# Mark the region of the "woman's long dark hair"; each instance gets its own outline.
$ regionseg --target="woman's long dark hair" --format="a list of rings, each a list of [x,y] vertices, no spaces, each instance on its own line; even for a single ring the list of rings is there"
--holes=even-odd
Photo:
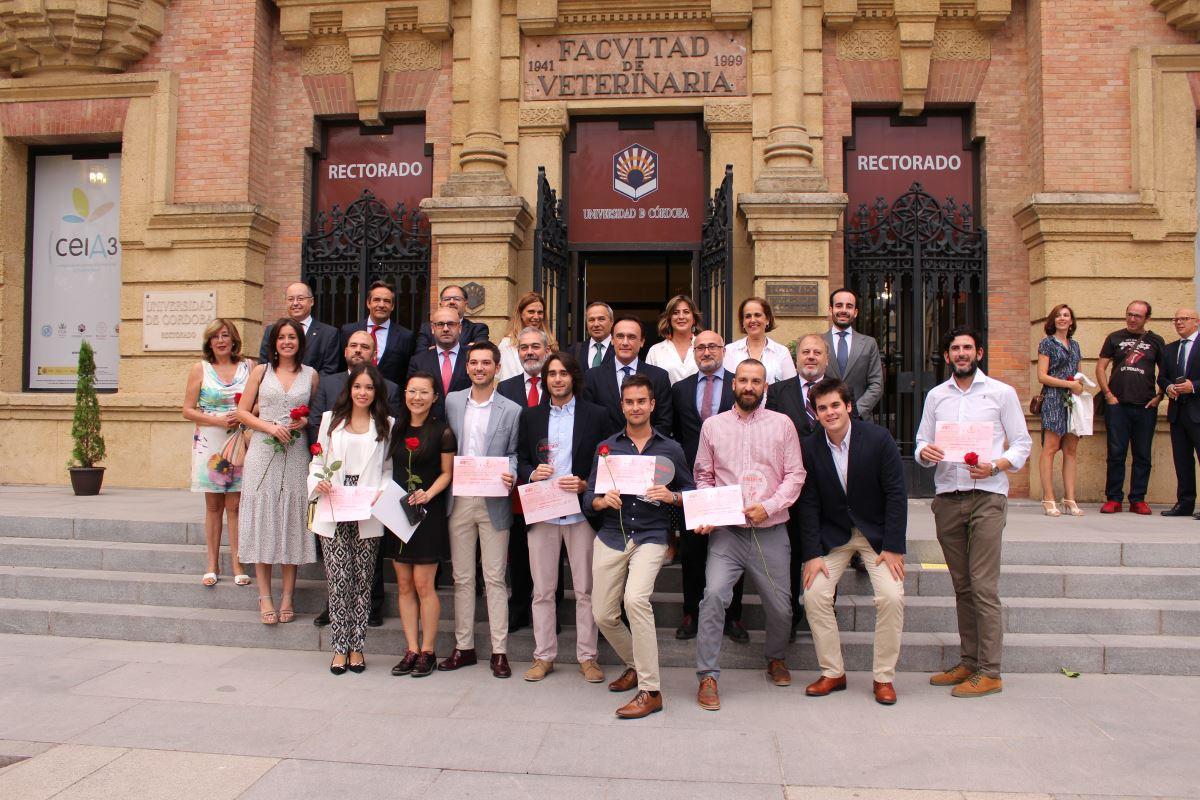
[[[389,459],[406,453],[405,434],[411,423],[411,412],[402,400],[392,433],[388,455]],[[434,405],[431,406],[423,429],[431,433],[420,437],[420,445],[414,453],[414,460],[425,458],[432,451],[440,450],[440,436],[432,435],[441,429],[435,423],[440,422],[435,414]],[[425,371],[417,371],[408,377],[405,386],[406,393],[414,380],[427,380],[436,400],[435,378],[433,374]]]
[[[377,367],[369,361],[355,365],[350,369],[348,378],[333,405],[328,433],[331,434],[340,424],[348,422],[353,410],[353,402],[351,397],[352,387],[359,376],[367,374],[375,389],[375,396],[368,410],[374,421],[378,441],[384,440],[388,435],[388,413],[387,390],[382,376]]]

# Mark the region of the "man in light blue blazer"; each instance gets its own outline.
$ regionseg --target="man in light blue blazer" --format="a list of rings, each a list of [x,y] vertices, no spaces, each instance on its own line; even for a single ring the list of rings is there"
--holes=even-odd
[[[491,635],[491,669],[496,678],[509,678],[512,673],[506,655],[508,627],[508,601],[505,577],[509,532],[512,522],[512,509],[510,496],[497,497],[455,496],[451,494],[448,503],[450,546],[453,570],[456,648],[439,666],[440,671],[450,671],[478,663],[474,646],[476,544],[480,548]],[[466,369],[471,382],[471,388],[448,393],[445,403],[447,420],[457,439],[457,456],[507,458],[509,468],[500,476],[508,491],[512,489],[517,468],[516,454],[521,407],[497,392],[495,382],[501,360],[497,346],[488,341],[472,343],[466,349]]]

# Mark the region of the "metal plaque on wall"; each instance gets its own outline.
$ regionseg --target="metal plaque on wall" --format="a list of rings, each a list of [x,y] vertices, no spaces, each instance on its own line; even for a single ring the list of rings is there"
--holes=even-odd
[[[777,316],[819,316],[819,281],[766,281],[765,286],[765,296],[772,307],[773,313]]]
[[[148,351],[199,351],[203,345],[203,334],[206,327],[216,316],[216,291],[211,291],[179,292],[145,292],[143,303],[143,350]]]

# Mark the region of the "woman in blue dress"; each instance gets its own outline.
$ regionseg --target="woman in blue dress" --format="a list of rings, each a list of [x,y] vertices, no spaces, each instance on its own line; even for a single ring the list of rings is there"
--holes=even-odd
[[[1073,335],[1076,329],[1076,321],[1072,310],[1067,304],[1058,304],[1047,317],[1044,326],[1046,336],[1038,345],[1038,378],[1042,386],[1042,446],[1040,465],[1044,514],[1057,518],[1062,513],[1057,507],[1053,485],[1053,466],[1056,453],[1062,450],[1063,466],[1064,510],[1073,516],[1083,516],[1075,499],[1078,436],[1068,432],[1070,396],[1081,394],[1084,386],[1075,379],[1081,360],[1081,350]]]

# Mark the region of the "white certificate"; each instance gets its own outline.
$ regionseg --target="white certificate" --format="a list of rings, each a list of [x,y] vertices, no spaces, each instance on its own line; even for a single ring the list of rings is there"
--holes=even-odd
[[[654,483],[656,459],[652,456],[619,455],[599,456],[595,493],[604,494],[615,487],[624,495],[643,495]]]
[[[371,515],[381,523],[396,536],[406,543],[412,538],[417,526],[410,523],[401,504],[407,501],[407,492],[393,481],[389,481],[379,499],[371,509]]]
[[[504,457],[479,457],[458,456],[454,457],[452,489],[454,496],[496,497],[506,497],[511,493],[500,476],[509,471],[509,460]]]
[[[741,484],[723,486],[682,492],[682,496],[686,528],[691,530],[704,525],[718,526],[739,525],[746,525],[747,521],[743,511],[745,506]]]
[[[581,513],[579,497],[576,493],[562,489],[558,485],[556,476],[548,479],[521,485],[518,490],[525,521],[530,524]]]
[[[340,522],[361,521],[370,518],[372,504],[378,491],[376,487],[360,486],[343,486],[333,485],[329,494],[317,496],[316,520],[324,522]]]
[[[990,462],[992,458],[992,448],[994,429],[994,422],[958,422],[940,421],[936,423],[934,444],[944,452],[944,461],[963,463],[965,454],[973,452],[978,455],[980,461]]]

